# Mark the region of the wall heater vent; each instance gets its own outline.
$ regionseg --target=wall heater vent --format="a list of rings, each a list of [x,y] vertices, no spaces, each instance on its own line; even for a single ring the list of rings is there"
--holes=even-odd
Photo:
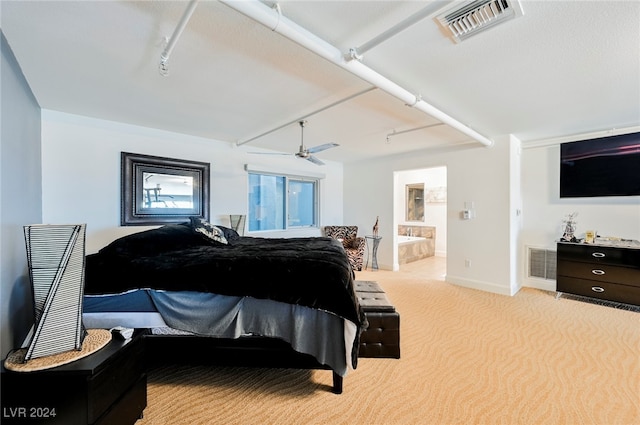
[[[522,8],[518,0],[469,0],[462,2],[455,1],[453,7],[449,6],[438,13],[435,17],[436,20],[449,35],[454,42],[458,43],[478,33],[486,30],[498,24],[523,15]]]
[[[556,280],[556,251],[540,248],[528,246],[527,249],[527,265],[528,271],[527,276],[533,278],[538,278],[548,280]]]

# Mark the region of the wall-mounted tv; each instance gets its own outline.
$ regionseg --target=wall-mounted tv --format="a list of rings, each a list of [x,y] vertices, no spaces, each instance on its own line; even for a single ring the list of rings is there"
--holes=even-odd
[[[560,144],[560,198],[589,197],[624,196],[640,196],[640,133],[625,134]]]

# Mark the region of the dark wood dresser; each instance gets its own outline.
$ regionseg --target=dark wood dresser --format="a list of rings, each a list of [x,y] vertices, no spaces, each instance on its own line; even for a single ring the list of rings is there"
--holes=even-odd
[[[143,350],[143,341],[139,336],[128,340],[118,339],[114,334],[114,339],[106,346],[95,353],[71,363],[47,370],[32,372],[18,372],[8,371],[2,368],[1,387],[2,408],[1,421],[2,425],[17,424],[43,424],[86,425],[101,424],[126,425],[135,423],[141,416],[146,404],[146,379]]]
[[[579,243],[557,242],[557,291],[561,293],[567,293],[640,306],[640,245],[636,241],[618,242],[613,242],[589,244]]]

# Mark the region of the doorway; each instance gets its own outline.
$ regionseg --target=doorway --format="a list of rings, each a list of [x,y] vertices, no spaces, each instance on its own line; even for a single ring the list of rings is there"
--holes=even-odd
[[[446,258],[447,240],[447,166],[437,166],[419,169],[394,172],[394,225],[395,231],[394,242],[394,270],[407,269],[419,269],[429,264],[429,258],[433,264],[436,256],[438,260]],[[442,264],[443,260],[437,263]]]

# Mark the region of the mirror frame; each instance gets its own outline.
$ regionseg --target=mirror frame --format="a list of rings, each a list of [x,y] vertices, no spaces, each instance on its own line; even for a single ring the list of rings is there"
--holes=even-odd
[[[425,218],[425,196],[424,198],[425,190],[424,183],[415,183],[411,184],[406,184],[405,187],[406,196],[405,207],[406,212],[405,216],[407,222],[424,222]],[[417,190],[422,191],[422,196],[418,204],[417,199],[412,195],[412,191]],[[412,216],[412,214],[417,215],[419,212],[420,217]]]
[[[210,179],[210,164],[208,163],[123,152],[121,152],[121,226],[148,225],[158,225],[188,221],[190,217],[198,217],[209,221]],[[144,172],[192,177],[194,182],[193,193],[193,208],[143,208],[143,201],[144,193],[142,176]]]

